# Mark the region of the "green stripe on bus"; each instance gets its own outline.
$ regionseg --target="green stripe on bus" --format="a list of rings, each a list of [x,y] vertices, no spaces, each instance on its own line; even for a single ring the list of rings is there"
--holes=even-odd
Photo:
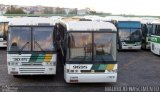
[[[97,69],[100,70],[105,70],[107,66],[107,64],[100,64],[99,68]]]
[[[152,36],[151,38],[151,42],[160,43],[160,36]]]
[[[36,62],[37,58],[38,58],[39,54],[32,54],[30,58],[29,62]]]
[[[43,62],[45,57],[45,54],[39,54],[37,58],[36,62]]]
[[[93,64],[93,67],[92,65],[91,70],[98,70],[98,69],[100,65],[101,64]]]

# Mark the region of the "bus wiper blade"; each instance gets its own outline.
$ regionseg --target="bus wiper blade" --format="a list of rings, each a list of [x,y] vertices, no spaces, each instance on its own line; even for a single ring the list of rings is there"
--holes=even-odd
[[[23,50],[29,43],[30,42],[26,42],[24,45],[23,47],[22,45],[22,49],[21,47],[20,51],[24,51]]]
[[[41,50],[42,51],[44,51],[41,47],[39,43],[36,41],[34,41],[36,44]]]

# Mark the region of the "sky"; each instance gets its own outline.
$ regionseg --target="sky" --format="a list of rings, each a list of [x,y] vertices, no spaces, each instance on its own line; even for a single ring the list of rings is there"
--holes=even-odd
[[[71,8],[75,8],[82,9],[88,7],[94,10],[98,11],[107,12],[105,13],[120,14],[126,14],[141,15],[145,15],[160,16],[160,0],[0,0],[0,4],[13,5],[22,5],[29,6],[40,5],[47,6],[60,7]]]

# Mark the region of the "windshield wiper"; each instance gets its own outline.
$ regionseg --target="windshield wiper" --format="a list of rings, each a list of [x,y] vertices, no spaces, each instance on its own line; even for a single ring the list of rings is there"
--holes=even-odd
[[[21,47],[20,51],[24,51],[23,50],[29,43],[30,42],[26,42],[24,45],[23,47],[22,45],[22,49]]]
[[[41,47],[39,43],[36,41],[33,42],[37,44],[36,45],[42,50],[40,51],[44,51]]]

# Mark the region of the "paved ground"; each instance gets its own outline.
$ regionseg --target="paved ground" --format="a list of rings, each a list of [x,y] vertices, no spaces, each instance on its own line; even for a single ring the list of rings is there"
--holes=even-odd
[[[153,54],[149,51],[124,51],[118,52],[118,65],[119,63],[118,70],[118,79],[117,83],[107,84],[69,84],[65,83],[63,76],[61,65],[59,64],[57,72],[57,75],[53,76],[21,76],[17,78],[13,77],[12,75],[8,75],[7,73],[6,56],[6,50],[4,49],[0,49],[0,86],[4,87],[5,90],[5,86],[11,86],[15,87],[15,90],[18,88],[18,91],[13,91],[14,92],[39,92],[48,92],[53,91],[68,92],[66,91],[75,92],[75,91],[82,92],[100,92],[105,91],[105,87],[112,86],[160,86],[160,60],[160,56],[155,55]]]

